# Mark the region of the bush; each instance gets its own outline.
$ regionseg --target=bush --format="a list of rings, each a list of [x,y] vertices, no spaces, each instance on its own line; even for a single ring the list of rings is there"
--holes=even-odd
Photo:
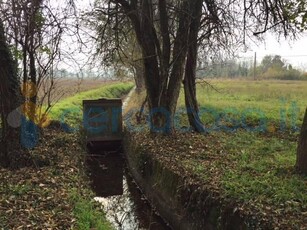
[[[264,79],[269,79],[288,80],[301,80],[305,78],[306,81],[307,79],[307,73],[305,73],[304,77],[303,75],[299,70],[295,69],[278,69],[271,67],[262,75]]]

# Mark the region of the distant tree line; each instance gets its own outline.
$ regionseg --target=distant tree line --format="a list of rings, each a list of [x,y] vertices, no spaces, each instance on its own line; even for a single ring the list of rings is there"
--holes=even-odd
[[[281,58],[281,56],[277,55],[267,55],[262,59],[261,63],[256,69],[256,75],[258,78],[265,79],[270,79],[291,80],[307,80],[307,73],[305,73],[298,69],[294,68],[291,64],[287,64],[286,61]]]
[[[238,61],[234,59],[230,60],[222,61],[214,62],[216,61],[204,62],[200,62],[198,69],[197,74],[199,78],[230,78],[247,77],[251,76],[250,70],[251,71],[252,70],[250,61]]]
[[[198,77],[201,78],[253,78],[255,73],[256,79],[268,79],[291,80],[307,80],[307,72],[303,72],[303,71],[293,67],[292,65],[287,63],[281,56],[277,55],[267,55],[261,60],[260,65],[257,65],[254,69],[253,61],[249,60],[239,61],[234,59],[232,60],[227,60],[219,63],[213,61],[205,63],[200,62],[198,70]]]

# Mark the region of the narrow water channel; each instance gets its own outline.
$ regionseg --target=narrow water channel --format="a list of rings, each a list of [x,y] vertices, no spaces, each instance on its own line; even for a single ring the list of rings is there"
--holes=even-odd
[[[99,201],[107,215],[107,219],[119,230],[141,230],[145,229],[156,230],[167,230],[171,229],[155,212],[151,207],[144,196],[137,187],[130,175],[120,152],[116,151],[111,151],[91,150],[91,155],[87,157],[87,162],[92,184],[92,188],[96,195],[95,200]]]

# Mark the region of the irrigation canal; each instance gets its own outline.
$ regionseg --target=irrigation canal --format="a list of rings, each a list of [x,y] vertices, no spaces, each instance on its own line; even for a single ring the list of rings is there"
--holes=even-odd
[[[106,214],[107,219],[114,225],[117,230],[167,230],[171,229],[152,208],[131,177],[129,173],[124,160],[120,151],[104,151],[98,148],[96,150],[92,149],[87,157],[87,165],[92,183],[91,184],[92,188],[96,195],[95,200],[100,202]]]

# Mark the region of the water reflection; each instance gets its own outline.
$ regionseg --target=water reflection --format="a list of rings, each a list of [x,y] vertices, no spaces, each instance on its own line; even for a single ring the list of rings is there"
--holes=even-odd
[[[101,155],[96,154],[96,155],[87,158],[87,162],[91,179],[91,188],[95,191],[97,197],[105,197],[117,195],[123,195],[123,166],[124,162],[122,158],[117,153],[113,152],[108,152]]]
[[[105,152],[99,154],[95,153],[93,156],[89,157],[87,162],[92,181],[92,187],[97,196],[95,199],[101,203],[107,215],[108,220],[113,223],[116,229],[121,230],[141,230],[145,229],[156,230],[166,230],[170,229],[161,218],[157,216],[133,181],[126,169],[124,161],[120,154],[115,152]]]

